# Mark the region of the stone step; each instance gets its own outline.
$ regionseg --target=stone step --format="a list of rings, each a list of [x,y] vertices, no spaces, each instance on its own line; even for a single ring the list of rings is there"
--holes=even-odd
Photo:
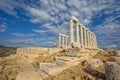
[[[45,72],[40,70],[39,68],[37,71],[40,76],[44,79],[49,77],[50,75],[46,73]]]
[[[59,65],[59,63],[40,63],[39,66],[40,64],[40,69],[46,73],[50,75],[54,75],[66,69],[67,69],[67,68],[66,64]]]
[[[64,56],[60,56],[60,57],[57,56],[55,57],[56,61],[60,63],[61,61],[62,64],[66,64],[68,66],[77,65],[79,62],[79,58],[75,57]]]
[[[23,71],[25,72],[20,72],[17,77],[16,80],[43,80],[42,77],[39,76],[37,72],[33,71]]]

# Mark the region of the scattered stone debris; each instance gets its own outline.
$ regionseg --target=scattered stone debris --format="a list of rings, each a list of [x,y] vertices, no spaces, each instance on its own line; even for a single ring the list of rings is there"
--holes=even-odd
[[[87,60],[82,64],[86,67],[91,68],[95,68],[101,66],[99,65],[103,65],[103,63],[100,59],[94,58],[92,58]]]

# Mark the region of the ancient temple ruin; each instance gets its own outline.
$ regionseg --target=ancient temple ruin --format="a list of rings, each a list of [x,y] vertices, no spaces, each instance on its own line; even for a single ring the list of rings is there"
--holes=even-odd
[[[79,22],[78,19],[73,16],[71,17],[70,18],[70,26],[68,27],[70,30],[69,36],[61,33],[58,34],[58,47],[49,48],[35,47],[29,47],[17,48],[17,54],[18,58],[16,59],[20,66],[20,67],[23,71],[20,72],[16,79],[16,80],[20,80],[24,78],[24,80],[43,80],[49,76],[54,76],[69,68],[73,66],[75,66],[81,63],[81,62],[86,60],[92,57],[97,54],[100,50],[97,46],[96,35]],[[32,66],[31,63],[38,63],[39,68],[35,71]],[[26,66],[27,66],[31,67],[28,69]],[[29,77],[25,76],[28,75],[29,75]],[[23,65],[24,62],[25,66]],[[95,62],[98,63],[98,61]]]
[[[63,47],[68,46],[72,46],[80,48],[89,48],[94,49],[92,48],[96,49],[97,48],[97,44],[96,35],[87,28],[82,24],[78,21],[78,19],[73,16],[71,17],[70,18],[70,24],[69,29],[70,31],[69,36],[59,33],[58,38],[58,46],[62,46]],[[75,28],[74,26],[75,23]]]

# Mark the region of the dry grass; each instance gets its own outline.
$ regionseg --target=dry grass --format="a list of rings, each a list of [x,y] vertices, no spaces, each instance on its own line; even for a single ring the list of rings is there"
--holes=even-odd
[[[0,71],[0,80],[15,80],[15,79],[19,72],[19,67],[16,62],[15,59],[11,58],[6,58],[8,59],[4,59],[0,61],[0,66],[1,64],[2,68]]]

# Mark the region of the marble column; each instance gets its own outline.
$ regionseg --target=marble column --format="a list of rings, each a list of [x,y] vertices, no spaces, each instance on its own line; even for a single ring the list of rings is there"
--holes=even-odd
[[[60,46],[60,33],[58,36],[58,46]]]
[[[90,34],[91,38],[91,49],[93,46],[93,42],[92,37],[92,33]]]
[[[64,36],[62,36],[62,46],[64,46]]]
[[[70,44],[73,43],[74,39],[73,41],[73,21],[74,20],[70,19]]]
[[[95,35],[93,36],[94,38],[94,49],[96,47],[95,44],[96,46],[95,39]]]
[[[79,29],[78,22],[76,22],[76,42],[79,42]]]
[[[90,47],[90,35],[89,34],[90,32],[88,30],[88,47]]]
[[[86,46],[88,46],[88,30],[86,30]]]
[[[66,47],[67,45],[67,39],[68,37],[66,35]]]
[[[92,49],[94,47],[94,43],[93,32],[92,35]]]
[[[81,41],[80,39],[81,43],[81,45],[82,47],[84,43],[83,42],[83,28],[80,24],[80,37]]]
[[[94,33],[94,38],[95,44],[95,48],[97,48],[96,36]]]
[[[86,29],[84,27],[84,46],[86,46]]]
[[[91,47],[91,32],[89,33],[90,43],[90,49]]]
[[[95,39],[96,47],[97,49],[97,40],[95,35]]]

